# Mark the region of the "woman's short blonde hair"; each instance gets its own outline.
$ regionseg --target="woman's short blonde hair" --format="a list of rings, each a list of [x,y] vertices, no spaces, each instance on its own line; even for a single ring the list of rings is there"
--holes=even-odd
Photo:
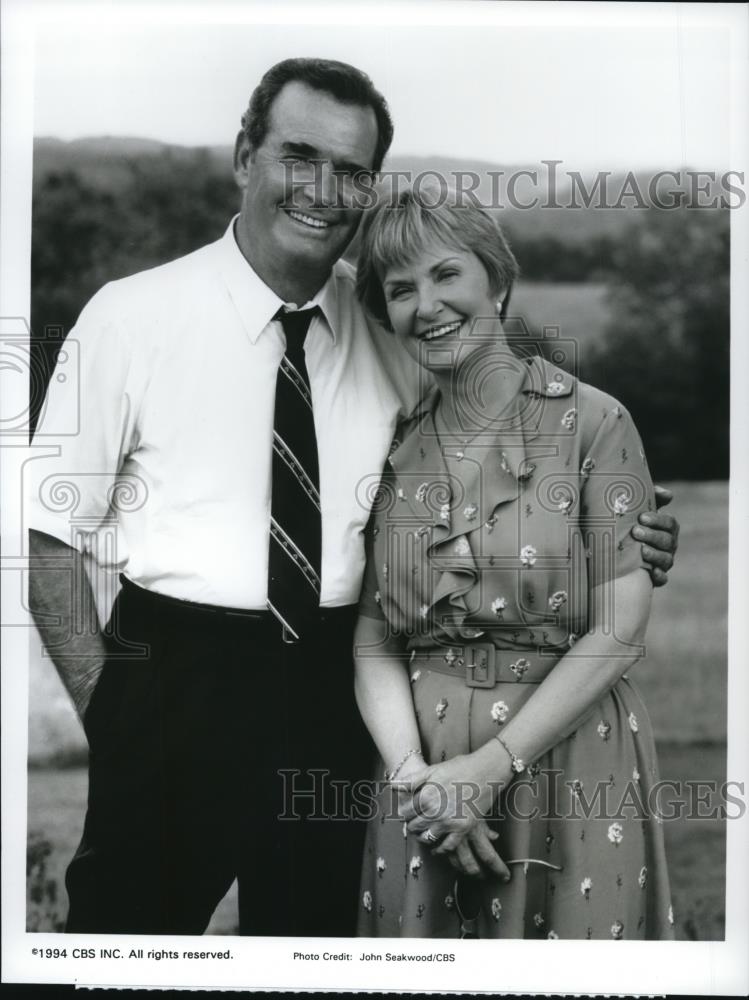
[[[508,292],[519,273],[519,267],[494,213],[474,202],[458,196],[454,189],[447,186],[422,185],[418,188],[410,187],[387,199],[383,198],[376,207],[365,213],[357,273],[357,295],[369,312],[389,330],[390,326],[382,283],[386,271],[393,266],[402,266],[413,261],[427,246],[436,243],[472,252],[480,259],[487,273],[491,293],[499,297]]]

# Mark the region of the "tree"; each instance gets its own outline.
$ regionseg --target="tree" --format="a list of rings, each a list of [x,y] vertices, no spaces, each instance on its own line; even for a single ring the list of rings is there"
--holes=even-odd
[[[686,209],[667,211],[652,209],[629,229],[616,251],[609,295],[613,318],[600,345],[587,361],[586,374],[590,381],[614,395],[629,408],[643,438],[652,472],[659,479],[700,479],[727,478],[729,469],[730,369],[730,223],[728,210]]]
[[[32,293],[32,366],[33,370],[32,425],[36,422],[37,413],[61,343],[87,301],[105,283],[181,256],[221,236],[238,204],[237,189],[230,171],[211,159],[207,150],[199,149],[176,152],[168,148],[157,154],[120,158],[116,172],[102,164],[98,184],[75,169],[52,170],[35,178],[33,206],[33,237],[31,267]]]

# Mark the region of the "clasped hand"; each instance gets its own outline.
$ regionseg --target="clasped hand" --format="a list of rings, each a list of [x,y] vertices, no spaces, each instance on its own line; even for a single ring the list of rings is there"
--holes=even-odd
[[[398,792],[399,812],[410,832],[418,836],[424,845],[438,842],[431,853],[444,856],[458,872],[483,879],[488,873],[509,881],[510,872],[493,846],[499,835],[489,827],[485,817],[492,804],[492,790],[484,776],[478,773],[469,756],[461,755],[439,764],[428,766],[392,782]]]

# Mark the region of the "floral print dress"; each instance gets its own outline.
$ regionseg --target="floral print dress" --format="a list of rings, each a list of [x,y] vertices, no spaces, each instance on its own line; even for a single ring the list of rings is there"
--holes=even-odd
[[[654,509],[652,486],[639,436],[627,411],[615,400],[535,356],[519,363],[512,405],[471,440],[441,441],[434,424],[435,389],[399,430],[370,521],[367,568],[360,606],[362,615],[386,619],[410,650],[411,689],[426,761],[436,763],[472,751],[500,732],[563,656],[574,655],[576,639],[587,630],[589,588],[642,566],[640,546],[629,533],[640,512]],[[393,790],[384,788],[367,832],[361,884],[359,933],[364,936],[459,937],[467,925],[455,893],[472,897],[471,929],[481,938],[666,939],[674,937],[662,823],[657,813],[657,767],[654,740],[646,710],[632,681],[626,675],[595,706],[584,708],[565,739],[519,774],[499,800],[495,847],[513,872],[509,884],[492,877],[467,887],[444,858],[434,855],[398,819]]]

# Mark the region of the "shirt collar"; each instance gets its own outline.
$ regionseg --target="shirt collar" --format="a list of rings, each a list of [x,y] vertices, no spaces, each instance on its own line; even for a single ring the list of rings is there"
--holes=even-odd
[[[254,344],[281,307],[287,305],[257,274],[243,255],[236,240],[234,229],[238,214],[231,221],[224,235],[215,245],[219,258],[219,268],[225,285],[250,340]],[[325,317],[326,324],[335,344],[339,315],[336,264],[327,281],[312,299],[299,308],[318,306]]]

